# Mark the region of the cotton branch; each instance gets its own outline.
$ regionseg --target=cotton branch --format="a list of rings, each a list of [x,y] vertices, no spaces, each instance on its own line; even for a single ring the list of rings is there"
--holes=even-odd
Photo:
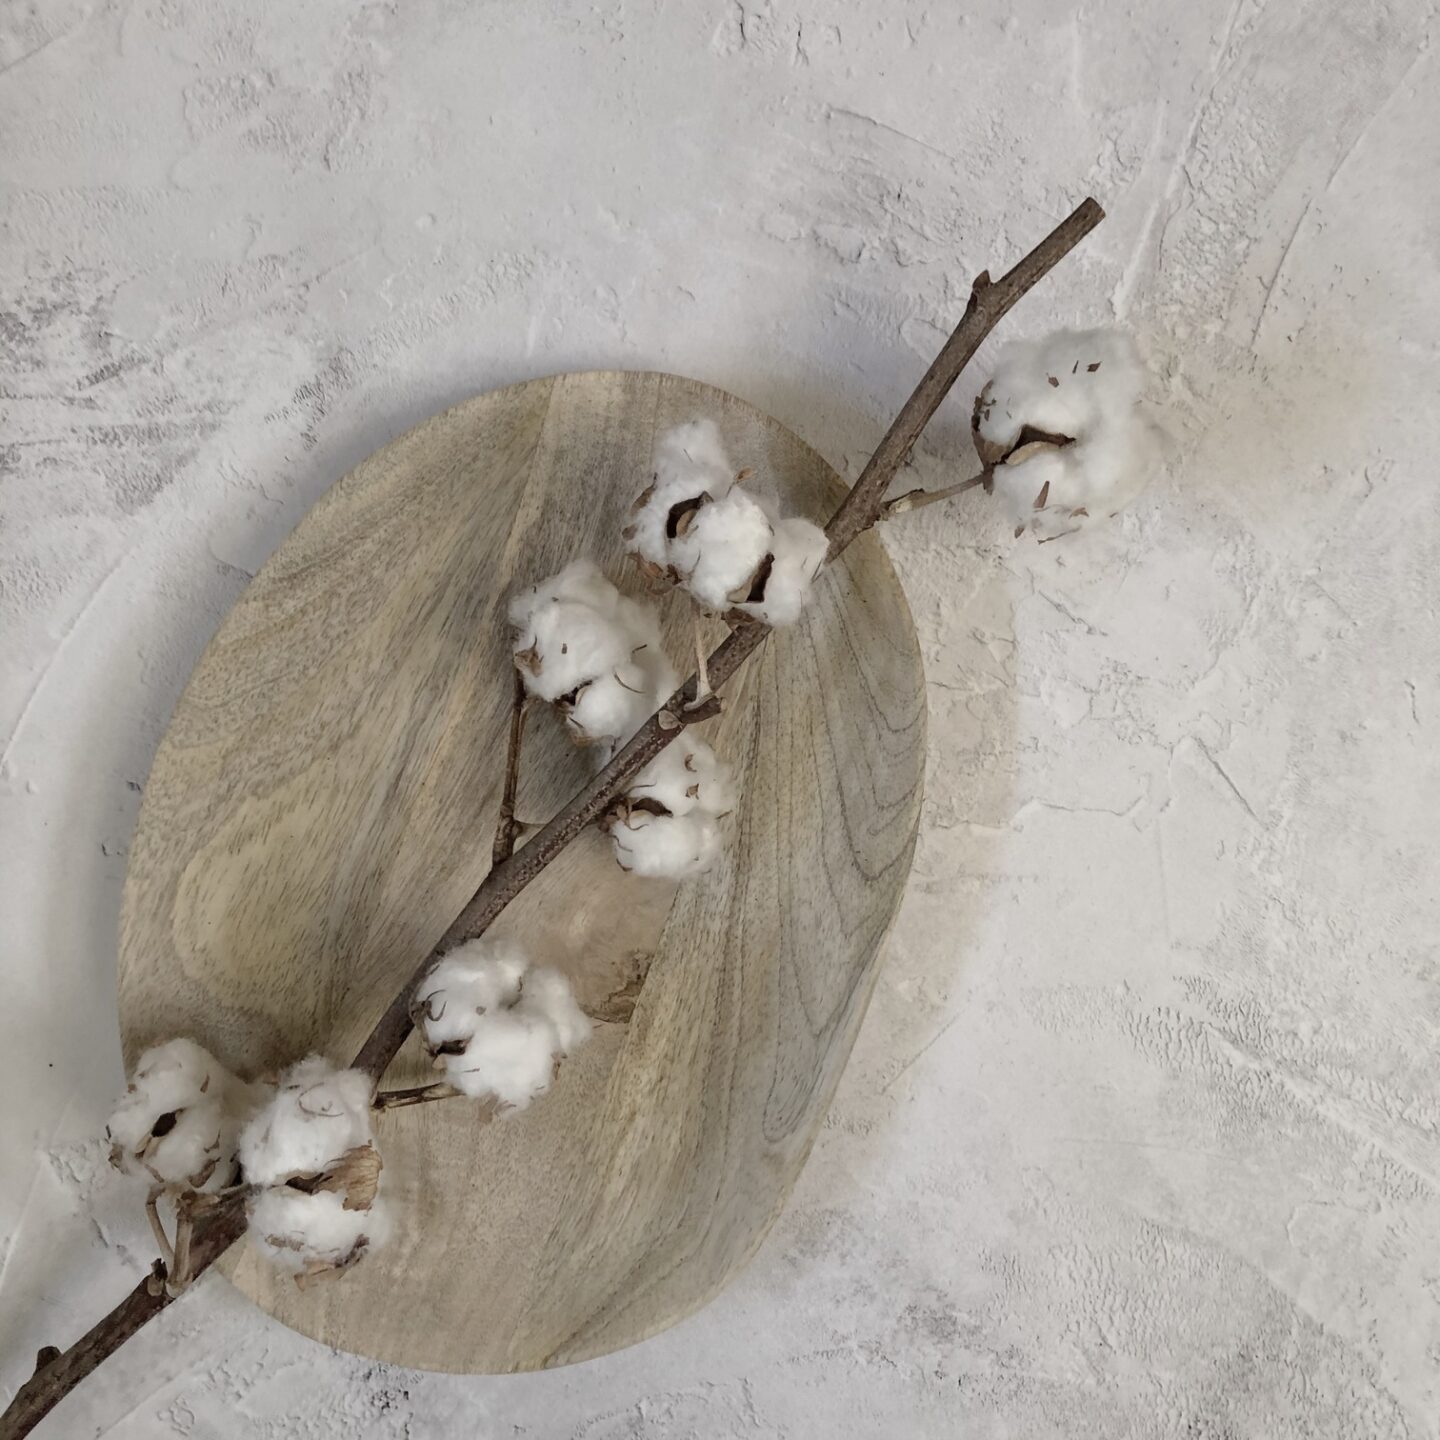
[[[517,668],[514,674],[506,769],[496,835],[492,851],[492,865],[500,865],[513,854],[520,827],[515,818],[520,762],[528,699],[523,677]]]
[[[964,316],[884,437],[875,454],[826,527],[831,561],[880,517],[885,493],[924,427],[988,334],[1011,307],[1104,218],[1098,202],[1088,198],[1028,255],[994,283],[985,271],[976,279]],[[700,679],[694,674],[603,769],[588,790],[576,796],[528,843],[489,874],[440,942],[437,954],[484,932],[506,906],[583,830],[600,818],[625,791],[628,782],[687,725],[716,713],[697,703]],[[408,995],[433,961],[424,959],[356,1055],[354,1065],[378,1078],[392,1061],[409,1033]],[[717,692],[770,633],[768,626],[742,619],[707,659],[710,688]]]
[[[1104,218],[1099,203],[1089,198],[998,281],[984,272],[976,279],[963,317],[826,527],[830,561],[886,513],[885,493],[929,420],[987,336],[1008,311]],[[719,713],[718,696],[701,694],[698,675],[692,675],[582,792],[576,795],[522,848],[500,859],[441,940],[437,954],[484,932],[512,900],[584,830],[597,821],[625,794],[629,782],[687,726]],[[41,1365],[0,1417],[0,1440],[20,1440],[100,1363],[171,1302],[164,1265],[157,1261],[153,1272],[70,1349]],[[412,991],[433,963],[433,954],[416,967],[358,1052],[353,1064],[377,1081],[396,1056],[412,1028],[409,1008]],[[245,1232],[243,1195],[231,1191],[197,1214],[190,1237],[188,1278],[200,1275]],[[770,632],[768,625],[742,618],[707,660],[709,687],[713,692],[729,681]],[[520,722],[512,711],[511,753],[518,764]]]

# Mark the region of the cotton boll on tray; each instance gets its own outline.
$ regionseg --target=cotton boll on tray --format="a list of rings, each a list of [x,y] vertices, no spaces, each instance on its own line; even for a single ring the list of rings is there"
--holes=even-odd
[[[592,1023],[576,1003],[569,982],[555,969],[532,965],[528,953],[515,941],[481,938],[451,950],[432,967],[411,998],[411,1016],[436,1064],[452,1087],[473,1099],[494,1100],[502,1111],[523,1109],[548,1090],[560,1062],[589,1038]]]
[[[673,540],[669,553],[686,589],[703,605],[719,613],[747,591],[771,547],[773,533],[770,518],[758,501],[739,488],[731,490],[726,496],[697,510],[690,524]]]
[[[713,866],[721,854],[721,834],[715,818],[704,812],[696,811],[681,815],[658,814],[640,807],[633,807],[608,822],[617,860],[623,869],[636,875],[684,880],[703,874]]]
[[[531,695],[553,702],[599,675],[629,660],[634,644],[631,636],[639,611],[605,578],[591,560],[577,560],[552,577],[520,593],[509,603],[509,618],[515,632],[515,659]]]
[[[511,1005],[519,998],[522,978],[531,963],[521,946],[516,942],[486,938],[470,941],[450,951],[433,966],[411,1002],[411,1014],[432,1056],[442,1053],[447,1045],[461,1048],[473,1030],[474,1017],[490,1009]]]
[[[113,1165],[130,1173],[148,1177],[155,1185],[213,1193],[229,1185],[235,1176],[240,1129],[264,1097],[263,1087],[249,1085],[234,1076],[197,1042],[181,1037],[151,1048],[139,1057],[126,1092],[106,1125]]]
[[[564,716],[570,736],[579,744],[615,746],[627,739],[676,687],[679,678],[665,651],[658,618],[653,608],[621,593],[590,560],[580,560],[513,597],[509,605],[514,661],[529,695],[555,704]]]
[[[293,1176],[318,1173],[344,1153],[371,1140],[370,1078],[356,1070],[338,1070],[321,1056],[309,1056],[284,1072],[271,1099],[249,1122],[240,1136],[239,1157],[247,1183],[258,1185],[283,1184]]]
[[[775,627],[791,626],[798,620],[825,559],[828,545],[824,530],[809,520],[792,516],[774,524],[767,566],[751,586],[751,592],[736,601],[735,610]]]
[[[733,611],[777,628],[790,625],[798,619],[828,551],[828,539],[818,525],[802,517],[785,517],[773,496],[750,493],[741,485],[756,473],[752,467],[735,470],[710,422],[696,421],[665,432],[656,443],[653,483],[637,497],[624,535],[635,561],[652,581],[680,586],[709,614]]]
[[[710,419],[699,419],[671,428],[656,441],[652,482],[632,508],[632,519],[625,535],[634,553],[644,564],[653,579],[667,574],[672,581],[676,578],[671,546],[700,507],[728,496],[738,475],[725,452],[716,424]]]
[[[390,1237],[393,1218],[385,1210],[347,1208],[345,1197],[331,1190],[308,1194],[285,1186],[263,1190],[247,1211],[252,1246],[269,1264],[298,1277],[345,1269]]]
[[[633,803],[643,801],[659,806],[671,814],[681,816],[699,810],[718,817],[729,813],[734,807],[736,795],[732,767],[720,760],[709,743],[688,732],[677,738],[638,774],[627,791],[627,798]]]
[[[245,1182],[252,1187],[246,1203],[250,1242],[260,1256],[303,1281],[348,1268],[385,1240],[390,1232],[390,1211],[380,1192],[383,1161],[373,1139],[370,1077],[357,1070],[341,1069],[317,1054],[288,1067],[265,1104],[251,1117],[240,1136],[238,1150]]]

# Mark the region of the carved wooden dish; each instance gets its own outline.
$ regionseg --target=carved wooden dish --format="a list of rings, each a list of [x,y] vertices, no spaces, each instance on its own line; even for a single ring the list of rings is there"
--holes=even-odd
[[[599,834],[587,834],[522,895],[497,925],[570,973],[585,1006],[620,1016],[565,1065],[550,1095],[520,1115],[485,1126],[462,1099],[384,1113],[378,1120],[387,1188],[400,1216],[396,1240],[348,1273],[301,1291],[238,1248],[225,1264],[236,1285],[282,1322],[326,1343],[379,1359],[434,1370],[505,1373],[592,1358],[656,1333],[710,1299],[754,1252],[787,1197],[821,1124],[873,986],[879,949],[910,869],[925,761],[923,666],[904,597],[878,540],[865,535],[823,574],[807,616],[750,660],[707,732],[742,780],[721,866],[681,886],[623,875]],[[278,1067],[314,1048],[347,1060],[400,984],[461,909],[487,870],[502,779],[511,679],[504,606],[508,593],[587,553],[637,594],[620,536],[628,503],[645,484],[655,432],[704,413],[718,421],[731,454],[796,511],[824,520],[842,492],[828,464],[782,426],[728,394],[657,373],[589,373],[540,380],[473,398],[396,439],[330,490],[252,583],[205,652],[177,707],[151,772],[128,869],[120,947],[120,1014],[127,1061],[158,1038],[190,1033],[247,1075]],[[594,759],[568,745],[557,718],[540,709],[529,723],[517,814],[538,823],[587,781]],[[663,600],[672,658],[691,669],[688,601]],[[420,1084],[435,1077],[412,1037],[385,1085]]]

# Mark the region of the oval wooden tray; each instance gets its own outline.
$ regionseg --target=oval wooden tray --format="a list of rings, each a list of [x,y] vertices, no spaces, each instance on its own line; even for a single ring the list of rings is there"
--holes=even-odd
[[[824,574],[808,614],[750,661],[708,737],[738,766],[742,788],[721,867],[681,887],[623,875],[599,834],[586,835],[524,893],[499,924],[569,971],[586,1006],[622,1012],[647,973],[630,1023],[601,1026],[543,1102],[501,1124],[479,1125],[463,1100],[391,1112],[379,1118],[386,1184],[402,1218],[395,1241],[349,1273],[301,1292],[240,1250],[226,1262],[234,1283],[274,1316],[322,1342],[386,1361],[435,1370],[500,1373],[593,1358],[659,1331],[710,1299],[754,1252],[790,1191],[824,1116],[873,986],[878,952],[911,865],[924,765],[923,670],[906,601],[877,539],[866,535]],[[313,1049],[347,1059],[417,960],[431,948],[486,873],[499,802],[511,681],[504,608],[508,593],[587,553],[638,594],[619,536],[628,504],[645,483],[655,432],[703,413],[718,421],[732,455],[798,511],[825,519],[842,490],[826,462],[782,426],[730,395],[685,379],[646,373],[588,373],[543,379],[477,397],[423,423],[364,462],[324,497],[246,590],[191,676],[154,762],[129,863],[120,944],[120,1016],[127,1061],[156,1039],[190,1033],[244,1074],[277,1067]],[[542,710],[529,723],[518,815],[539,822],[587,780],[592,762]],[[663,602],[672,657],[689,669],[688,603],[673,595]],[[433,1079],[412,1038],[386,1085]]]

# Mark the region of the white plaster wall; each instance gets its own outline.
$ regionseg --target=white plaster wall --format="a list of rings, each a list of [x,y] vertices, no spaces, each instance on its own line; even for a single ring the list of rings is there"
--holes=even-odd
[[[1155,354],[1176,464],[1131,517],[1083,542],[1018,548],[976,500],[891,531],[930,677],[932,770],[916,867],[876,1000],[812,1163],[758,1262],[709,1310],[632,1352],[551,1375],[435,1378],[327,1353],[208,1282],[87,1383],[42,1432],[52,1437],[872,1437],[1376,1437],[1436,1435],[1440,1406],[1440,961],[1436,903],[1440,377],[1440,103],[1433,9],[1413,0],[1197,0],[1183,5],[1039,0],[511,3],[452,0],[10,0],[0,12],[0,476],[3,498],[0,1385],[13,1390],[40,1342],[69,1340],[137,1276],[150,1250],[132,1191],[107,1177],[94,1138],[120,1074],[113,1004],[114,934],[128,838],[164,720],[207,637],[258,566],[327,486],[383,441],[458,397],[531,375],[593,366],[673,369],[729,388],[782,418],[852,476],[958,314],[974,271],[1008,263],[1090,190],[1112,218],[1012,319],[1005,333],[1116,319],[1135,326]],[[930,428],[907,486],[966,474],[969,384]]]

